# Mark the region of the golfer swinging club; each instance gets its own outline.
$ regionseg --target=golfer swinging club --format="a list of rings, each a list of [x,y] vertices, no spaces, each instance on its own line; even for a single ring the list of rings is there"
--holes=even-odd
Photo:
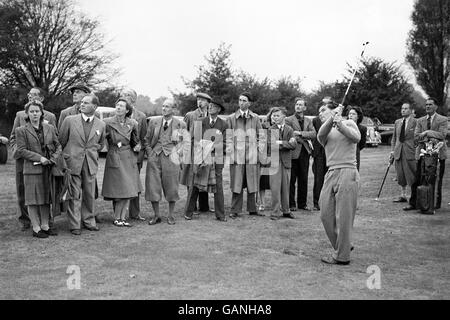
[[[324,147],[325,151],[328,169],[320,196],[321,219],[327,235],[335,251],[333,255],[322,258],[322,262],[330,264],[346,265],[350,263],[350,253],[352,249],[351,240],[351,233],[357,206],[357,199],[360,177],[356,167],[356,147],[361,137],[357,126],[352,120],[344,120],[341,115],[343,107],[332,102],[326,104],[319,109],[319,116],[323,124],[319,130],[317,137],[318,141]],[[339,224],[336,223],[337,219]]]

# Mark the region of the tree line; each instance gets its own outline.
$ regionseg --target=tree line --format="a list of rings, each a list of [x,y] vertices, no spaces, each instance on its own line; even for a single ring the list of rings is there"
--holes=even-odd
[[[61,110],[72,103],[67,89],[76,82],[84,81],[94,88],[103,106],[113,106],[121,87],[112,82],[122,70],[114,67],[118,55],[108,50],[108,40],[99,30],[100,23],[82,13],[73,0],[0,0],[0,127],[3,134],[8,134],[16,112],[23,109],[27,93],[31,87],[38,86],[47,91],[46,108],[58,115]],[[317,90],[307,94],[302,88],[301,78],[283,77],[279,79],[259,78],[242,70],[232,70],[231,45],[222,43],[219,47],[211,50],[205,58],[205,64],[197,68],[197,76],[193,79],[183,79],[186,87],[185,92],[171,92],[178,102],[181,115],[195,108],[195,91],[205,91],[212,95],[218,95],[224,99],[227,113],[235,112],[239,92],[250,91],[255,99],[254,112],[265,113],[273,106],[285,106],[291,111],[296,97],[304,97],[308,106],[307,114],[316,114],[316,109],[324,96],[330,96],[339,102],[343,96],[354,67],[349,65],[344,78],[330,83],[322,82]],[[428,95],[436,98],[440,107],[438,112],[447,115],[447,97],[449,85],[450,47],[450,0],[416,0],[411,18],[413,25],[408,37],[406,61],[413,69],[418,84]],[[367,57],[359,62],[355,79],[345,104],[361,106],[366,115],[379,118],[383,122],[391,122],[398,117],[398,111],[402,103],[409,102],[416,106],[418,115],[423,114],[424,97],[412,86],[397,62],[386,61],[377,57]],[[152,101],[149,96],[139,95],[137,107],[149,115],[160,114],[164,96]]]

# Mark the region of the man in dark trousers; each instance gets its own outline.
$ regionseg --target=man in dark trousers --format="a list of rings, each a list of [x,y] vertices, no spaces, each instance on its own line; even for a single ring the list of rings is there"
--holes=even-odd
[[[215,97],[209,104],[208,113],[208,117],[202,118],[200,123],[197,122],[194,126],[194,139],[197,144],[201,138],[202,139],[215,142],[211,152],[211,164],[205,163],[204,165],[214,166],[215,181],[214,204],[216,219],[223,222],[227,221],[225,216],[224,205],[223,178],[224,157],[226,137],[226,130],[228,126],[226,121],[218,117],[219,114],[225,110],[223,102],[219,97]],[[197,198],[202,193],[193,181],[191,187],[190,185],[185,210],[185,220],[191,220],[193,215]],[[201,132],[202,134],[197,134],[197,132]],[[202,164],[200,164],[193,164],[198,166]],[[193,180],[196,178],[193,175]]]
[[[294,131],[294,136],[297,141],[297,146],[292,155],[292,162],[290,186],[289,201],[291,211],[296,211],[296,204],[299,209],[308,211],[310,210],[307,204],[308,170],[309,172],[309,160],[312,150],[311,140],[316,137],[316,131],[313,126],[312,120],[304,116],[304,112],[306,109],[305,99],[299,98],[295,99],[295,111],[294,115],[287,117],[285,121]],[[297,204],[295,198],[295,187],[297,181]]]
[[[323,147],[318,141],[316,137],[313,141],[313,147],[312,154],[313,160],[312,171],[314,175],[313,196],[313,203],[314,207],[313,210],[320,210],[319,200],[324,181],[324,178],[327,171],[325,151]],[[314,129],[318,132],[322,124],[321,118],[317,116],[312,120]]]
[[[445,169],[445,160],[447,157],[447,147],[445,139],[447,135],[448,119],[445,117],[436,113],[438,107],[436,103],[436,99],[430,97],[426,101],[425,108],[427,115],[418,119],[417,122],[414,135],[415,140],[418,144],[416,148],[416,159],[417,161],[416,180],[412,187],[411,196],[409,206],[402,209],[406,211],[416,209],[417,193],[417,188],[420,183],[422,162],[422,158],[420,156],[420,150],[424,148],[424,144],[422,141],[432,138],[444,141],[443,147],[439,150],[439,172],[437,182],[437,194],[434,209],[438,209],[441,207],[442,193],[442,181]]]
[[[208,116],[208,110],[209,104],[212,99],[208,94],[199,92],[196,94],[197,102],[197,109],[189,112],[185,115],[184,119],[187,129],[191,135],[192,140],[191,143],[191,150],[193,153],[194,129],[194,124],[201,119]],[[182,173],[181,184],[185,185],[189,185],[191,181],[192,175],[192,162],[183,165]],[[209,212],[208,193],[200,193],[198,197],[198,208],[200,212]]]
[[[22,232],[30,228],[30,222],[27,209],[25,205],[24,182],[23,171],[24,159],[16,159],[15,155],[16,153],[16,144],[15,129],[26,124],[28,117],[24,110],[20,110],[16,115],[10,137],[10,146],[12,150],[12,154],[16,161],[16,188],[18,203],[19,220],[22,225]],[[37,100],[43,102],[45,97],[42,89],[35,87],[29,90],[28,97],[29,101]],[[56,118],[54,114],[48,111],[44,110],[44,121],[56,128]],[[51,233],[56,234],[56,229],[53,225],[53,219],[50,219],[49,224]]]

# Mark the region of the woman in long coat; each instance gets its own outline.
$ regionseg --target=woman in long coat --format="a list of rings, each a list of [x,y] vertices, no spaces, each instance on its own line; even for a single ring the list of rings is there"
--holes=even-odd
[[[25,196],[25,201],[33,230],[33,237],[46,238],[50,235],[57,235],[49,227],[51,195],[50,191],[50,170],[52,165],[55,164],[62,150],[54,127],[43,121],[43,104],[39,101],[31,101],[25,107],[25,111],[28,116],[27,124],[15,129],[17,149],[16,156],[24,159],[24,167],[23,172],[24,176]]]
[[[137,197],[142,190],[137,163],[139,153],[141,145],[138,133],[138,125],[136,121],[130,118],[132,112],[132,108],[129,102],[124,98],[119,98],[116,103],[115,108],[115,116],[104,119],[106,126],[106,137],[108,144],[108,151],[106,159],[102,191],[102,196],[107,200],[113,200],[114,218],[114,225],[119,226],[131,226],[126,220],[128,215],[130,199]]]

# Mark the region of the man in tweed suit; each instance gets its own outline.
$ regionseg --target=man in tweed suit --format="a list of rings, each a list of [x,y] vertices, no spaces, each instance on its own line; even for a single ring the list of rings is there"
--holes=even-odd
[[[178,188],[179,184],[180,158],[182,156],[185,138],[185,124],[173,117],[175,106],[175,102],[171,99],[166,99],[163,105],[162,110],[163,116],[151,119],[148,125],[147,133],[143,143],[148,157],[146,170],[145,189],[145,199],[151,202],[154,212],[154,216],[149,222],[150,226],[162,222],[159,207],[163,192],[166,199],[169,203],[169,211],[167,221],[170,225],[176,224],[173,215],[176,201],[179,200]]]
[[[27,209],[25,205],[24,185],[23,170],[24,159],[16,159],[16,144],[15,129],[26,124],[26,121],[28,117],[24,110],[20,110],[16,115],[10,137],[10,146],[12,149],[12,154],[16,161],[16,192],[17,192],[19,220],[22,225],[22,232],[30,228],[30,222]],[[30,89],[28,96],[28,100],[31,101],[36,100],[42,102],[44,101],[44,95],[43,90],[37,87],[35,87]],[[54,126],[56,129],[56,118],[54,114],[48,111],[44,110],[44,122]],[[52,218],[49,222],[51,232],[56,234],[56,228],[54,228]]]
[[[94,94],[89,94],[82,98],[80,109],[81,114],[69,116],[62,123],[59,137],[63,150],[63,155],[68,167],[71,171],[72,179],[79,194],[76,194],[73,199],[69,199],[68,213],[69,223],[72,234],[80,236],[82,224],[87,229],[93,231],[98,231],[99,229],[96,225],[94,204],[95,198],[96,180],[96,176],[98,169],[98,152],[103,148],[105,141],[105,123],[94,115],[99,103],[98,99]]]
[[[394,130],[391,142],[392,150],[390,156],[390,161],[394,160],[396,171],[398,184],[402,187],[401,197],[393,201],[396,202],[407,202],[406,193],[406,185],[412,187],[415,181],[417,162],[415,158],[415,150],[414,133],[417,121],[412,115],[412,109],[410,103],[404,103],[401,108],[401,112],[402,118],[396,120],[394,126]]]

